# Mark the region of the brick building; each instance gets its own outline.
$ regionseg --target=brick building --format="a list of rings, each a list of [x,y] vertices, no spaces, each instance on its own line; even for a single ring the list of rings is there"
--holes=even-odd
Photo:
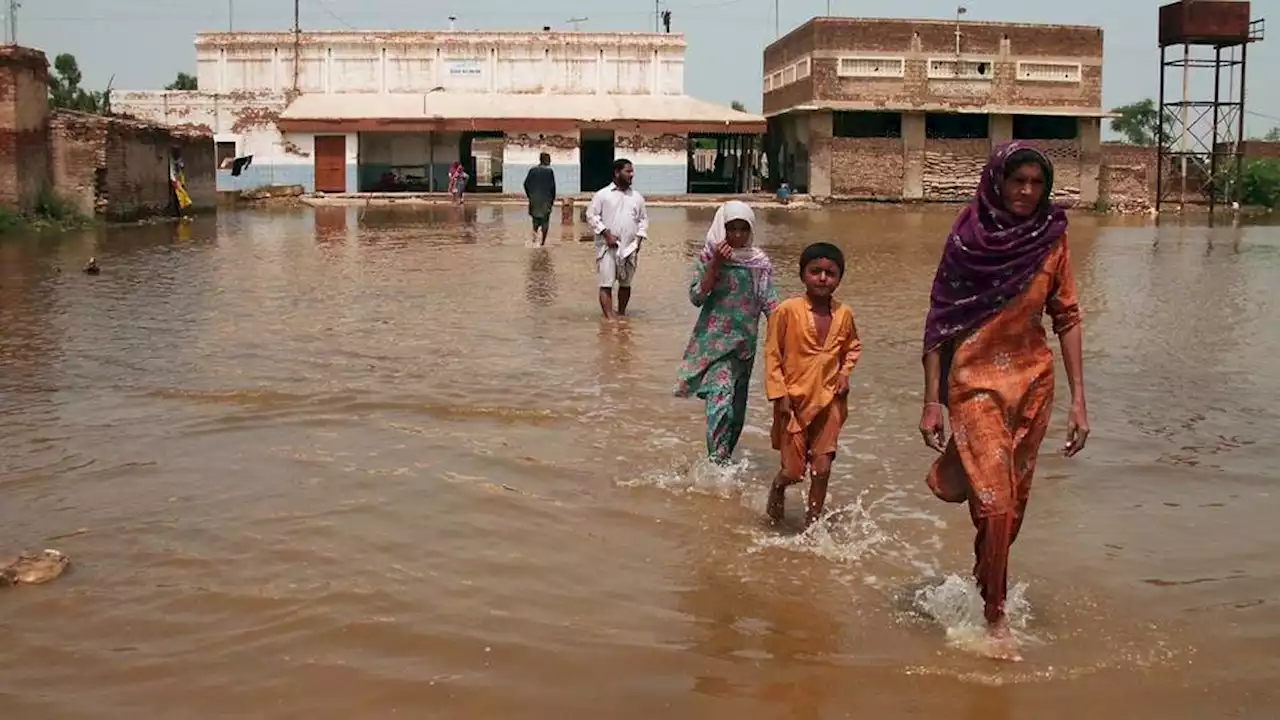
[[[125,118],[50,110],[48,96],[49,70],[46,55],[39,50],[12,45],[0,47],[0,206],[21,212],[32,212],[43,193],[52,193],[86,216],[98,215],[116,219],[128,219],[174,211],[175,198],[171,172],[180,165],[186,177],[185,188],[197,210],[216,206],[212,134],[166,127]]]
[[[1101,156],[1102,86],[1103,32],[1097,27],[821,17],[811,20],[765,48],[763,108],[768,121],[771,157],[783,179],[817,197],[952,200],[969,198],[992,146],[1015,138],[1035,142],[1054,160],[1057,174],[1055,196],[1088,204],[1098,200]]]

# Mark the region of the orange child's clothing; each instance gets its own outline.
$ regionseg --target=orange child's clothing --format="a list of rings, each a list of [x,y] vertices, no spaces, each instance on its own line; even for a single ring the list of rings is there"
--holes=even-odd
[[[831,325],[824,342],[819,343],[812,305],[807,295],[789,299],[781,303],[769,320],[766,347],[766,390],[769,401],[790,397],[793,411],[786,424],[774,419],[771,436],[774,449],[781,450],[784,474],[798,482],[810,457],[835,452],[839,432],[848,416],[847,395],[835,395],[838,377],[849,377],[860,356],[861,348],[852,308],[833,299],[831,303]]]

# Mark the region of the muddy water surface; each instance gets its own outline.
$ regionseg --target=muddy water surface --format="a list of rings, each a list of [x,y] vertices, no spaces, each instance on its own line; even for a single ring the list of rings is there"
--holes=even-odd
[[[75,563],[57,583],[0,592],[0,717],[557,718],[1133,717],[1138,718],[1274,717],[1280,679],[1280,501],[1275,440],[1280,411],[1280,230],[1267,226],[1211,229],[1074,218],[1073,250],[1086,313],[1087,375],[1094,437],[1082,458],[1043,460],[1026,528],[1014,551],[1015,619],[1028,641],[1026,664],[1002,667],[972,655],[966,643],[979,612],[967,575],[971,535],[965,510],[934,501],[921,481],[930,456],[918,439],[919,339],[933,267],[953,209],[764,211],[762,241],[780,266],[786,293],[800,289],[792,268],[805,242],[833,239],[847,251],[851,272],[840,295],[855,306],[866,349],[853,381],[851,414],[832,482],[832,518],[810,534],[768,531],[758,519],[772,468],[759,370],[738,474],[714,477],[694,462],[702,450],[701,407],[669,395],[695,310],[687,302],[689,267],[712,211],[654,208],[629,321],[606,327],[594,306],[592,254],[578,227],[554,227],[547,249],[526,249],[527,218],[520,207],[403,211],[346,209],[228,214],[180,228],[154,227],[0,241],[0,548],[61,548]],[[1060,375],[1059,407],[1047,452],[1060,444],[1067,392]],[[104,269],[96,278],[77,272],[91,254]]]

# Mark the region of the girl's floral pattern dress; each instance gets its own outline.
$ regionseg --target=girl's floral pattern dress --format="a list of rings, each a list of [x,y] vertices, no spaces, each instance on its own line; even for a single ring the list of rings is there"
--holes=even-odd
[[[711,261],[706,256],[699,256],[690,288],[690,301],[701,310],[679,370],[675,395],[679,397],[698,397],[706,402],[707,431],[706,438],[708,454],[713,461],[723,463],[729,460],[737,444],[745,422],[750,380],[758,341],[760,315],[770,315],[780,302],[771,279],[761,298],[756,288],[756,269],[722,262],[714,288],[707,294],[700,293],[700,286]]]

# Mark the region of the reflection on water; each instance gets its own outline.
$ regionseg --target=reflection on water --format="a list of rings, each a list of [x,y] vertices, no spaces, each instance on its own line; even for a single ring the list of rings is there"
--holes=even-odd
[[[553,225],[546,248],[526,248],[530,227],[523,207],[473,206],[423,209],[359,207],[229,213],[184,224],[0,241],[0,548],[58,547],[73,557],[73,570],[53,585],[0,592],[6,652],[0,659],[0,712],[6,717],[224,716],[336,718],[430,715],[434,717],[1041,717],[1135,708],[1134,717],[1268,716],[1279,669],[1280,603],[1273,433],[1280,401],[1276,287],[1280,277],[1280,232],[1269,226],[1194,227],[1075,216],[1071,241],[1087,319],[1086,359],[1094,437],[1082,459],[1045,458],[1012,571],[1024,589],[1016,612],[1033,644],[1023,667],[992,666],[955,640],[973,620],[969,521],[963,509],[934,501],[921,480],[930,457],[918,442],[919,338],[937,251],[953,209],[904,207],[798,212],[762,207],[760,241],[775,259],[784,293],[800,292],[796,262],[805,243],[828,239],[845,249],[851,270],[840,295],[855,306],[866,348],[854,385],[826,522],[806,533],[776,533],[761,523],[763,492],[775,466],[759,369],[737,468],[719,474],[702,466],[701,406],[670,396],[676,368],[696,312],[686,301],[690,268],[712,210],[655,208],[629,319],[610,325],[597,319],[592,248],[581,225]],[[96,278],[78,272],[90,255],[104,268]]]

